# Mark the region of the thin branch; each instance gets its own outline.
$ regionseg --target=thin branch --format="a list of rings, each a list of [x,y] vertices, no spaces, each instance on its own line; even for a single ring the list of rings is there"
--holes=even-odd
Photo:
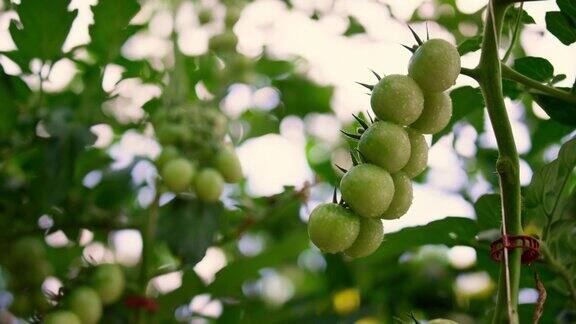
[[[515,23],[515,28],[508,48],[502,60],[504,63],[508,60],[517,41],[521,24],[521,21],[523,13],[523,6],[524,2],[521,2]]]
[[[502,77],[522,84],[528,88],[534,89],[539,91],[545,94],[562,100],[576,105],[576,95],[570,93],[566,91],[554,87],[548,86],[526,76],[516,71],[504,64],[501,65],[502,73]]]

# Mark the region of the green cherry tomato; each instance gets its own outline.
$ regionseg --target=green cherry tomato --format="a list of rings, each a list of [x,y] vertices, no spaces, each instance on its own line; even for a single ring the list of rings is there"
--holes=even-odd
[[[445,40],[439,39],[431,39],[420,46],[412,56],[409,63],[409,74],[418,84],[424,92],[439,92],[444,91],[453,86],[460,72],[461,65],[460,58],[457,48]]]
[[[159,156],[156,159],[156,166],[161,170],[167,162],[178,158],[180,154],[177,148],[173,146],[169,145],[165,147],[164,147],[161,152]]]
[[[56,311],[52,312],[45,316],[43,323],[46,324],[83,324],[80,319],[75,313],[69,311],[59,310],[61,311]]]
[[[410,127],[424,134],[434,134],[439,132],[447,126],[452,115],[452,102],[450,96],[444,92],[430,92],[424,94],[424,108],[421,115]]]
[[[427,165],[428,157],[428,146],[425,139],[423,135],[414,130],[408,127],[406,130],[408,134],[410,142],[411,148],[411,153],[410,158],[406,166],[402,169],[410,178],[414,178],[425,170]]]
[[[373,111],[380,120],[389,121],[402,126],[409,125],[418,119],[424,107],[424,99],[423,94],[419,86],[411,77],[402,75],[388,75],[380,80],[373,90],[371,96],[371,106]]]
[[[358,149],[367,160],[370,163],[374,164],[383,168],[389,172],[394,173],[402,169],[407,163],[410,157],[411,151],[411,147],[409,138],[407,132],[401,127],[392,123],[380,121],[371,125],[362,135],[360,139]]]
[[[82,286],[72,291],[69,297],[68,303],[69,309],[79,317],[83,324],[93,324],[98,323],[102,315],[103,306],[99,294],[92,288],[86,286]]]
[[[23,318],[30,314],[34,310],[31,303],[30,296],[22,292],[21,292],[14,295],[14,298],[9,308],[11,312],[15,315]]]
[[[308,224],[308,232],[310,239],[319,249],[325,253],[337,253],[343,251],[351,246],[356,239],[360,230],[360,219],[350,211],[340,205],[333,203],[327,203],[317,206],[311,213]]]
[[[96,268],[92,276],[91,286],[95,289],[104,305],[112,304],[118,300],[123,294],[125,286],[125,278],[122,270],[120,266],[115,264],[102,264]]]
[[[220,173],[223,177],[226,182],[231,183],[236,183],[241,180],[243,175],[241,165],[237,155],[236,154],[233,147],[224,147],[216,154],[214,162],[216,168]]]
[[[391,203],[389,207],[386,212],[381,215],[381,218],[388,219],[396,219],[404,215],[408,210],[412,203],[413,197],[413,190],[411,181],[410,177],[403,172],[399,172],[392,175],[395,190],[394,191],[394,195]]]
[[[375,165],[369,164],[361,164],[351,168],[342,178],[340,184],[340,189],[344,200],[356,214],[363,217],[374,218],[380,217],[388,208],[392,200],[394,193],[394,184],[391,176],[387,171]]]
[[[20,239],[15,242],[11,249],[11,257],[12,261],[20,262],[21,263],[32,262],[36,259],[44,258],[45,254],[45,250],[44,243],[39,239],[35,237],[25,237]]]
[[[194,186],[196,194],[201,201],[208,202],[215,202],[219,200],[220,196],[223,192],[224,180],[222,176],[217,170],[210,168],[205,168],[200,171],[197,176],[195,180]]]
[[[352,245],[344,251],[345,255],[355,258],[365,257],[371,254],[379,247],[383,240],[384,233],[382,223],[380,219],[373,219],[361,218],[360,223],[360,230],[358,236]]]
[[[174,192],[181,192],[186,190],[190,185],[192,181],[195,174],[195,168],[193,164],[187,160],[183,158],[177,158],[167,162],[162,169],[161,175],[168,189]]]

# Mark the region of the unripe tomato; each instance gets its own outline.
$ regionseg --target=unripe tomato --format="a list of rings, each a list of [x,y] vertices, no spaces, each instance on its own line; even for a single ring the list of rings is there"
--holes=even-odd
[[[34,260],[44,258],[45,254],[45,250],[44,243],[39,239],[35,237],[25,237],[20,239],[15,242],[11,249],[11,255],[12,261],[22,263],[33,262]]]
[[[361,299],[358,289],[354,288],[349,288],[340,291],[336,293],[333,297],[333,307],[336,313],[344,315],[349,314],[355,311],[360,307],[360,303]]]
[[[26,266],[21,268],[17,274],[18,278],[24,285],[24,286],[31,287],[39,285],[43,283],[45,279],[53,273],[53,268],[52,264],[48,261],[44,259],[32,259]]]
[[[192,181],[195,174],[195,169],[194,165],[187,160],[183,158],[177,158],[167,162],[162,169],[161,175],[168,189],[174,192],[181,192],[186,190],[190,185]]]
[[[19,294],[14,294],[14,298],[9,308],[12,313],[17,316],[21,317],[25,317],[30,314],[33,310],[32,304],[29,295],[22,293],[17,293]]]
[[[380,120],[389,121],[402,126],[409,125],[418,119],[424,107],[424,99],[423,94],[419,86],[411,77],[402,75],[388,75],[380,80],[373,89],[371,97],[371,106],[373,111]]]
[[[55,311],[45,316],[43,323],[46,324],[83,324],[78,316],[72,312],[63,310],[59,310],[61,311]]]
[[[340,184],[340,189],[344,200],[356,214],[363,217],[376,218],[381,216],[388,208],[392,200],[394,193],[394,184],[391,176],[387,171],[377,166],[370,164],[360,164],[350,169],[342,178]]]
[[[425,139],[423,135],[414,130],[410,128],[406,129],[410,140],[411,148],[411,153],[410,158],[406,166],[402,169],[410,178],[414,178],[425,170],[427,165],[428,157],[428,146]]]
[[[184,125],[180,125],[176,124],[167,123],[160,126],[157,131],[156,135],[160,143],[164,145],[174,145],[178,143],[183,141],[188,135],[187,133],[188,131]]]
[[[161,170],[167,162],[178,158],[179,156],[179,152],[177,148],[173,146],[170,145],[163,148],[161,153],[156,159],[156,166],[157,166],[159,170]]]
[[[196,177],[194,185],[195,191],[199,199],[205,202],[215,202],[219,200],[220,196],[223,192],[224,180],[219,172],[214,169],[210,168],[205,168],[200,171]]]
[[[360,230],[360,221],[359,217],[340,205],[333,203],[326,203],[318,206],[311,213],[308,224],[308,233],[311,240],[320,250],[326,253],[338,253],[350,247],[356,239]]]
[[[427,322],[430,324],[458,324],[457,322],[447,319],[439,318],[437,319],[433,319]]]
[[[449,122],[452,115],[452,102],[450,96],[444,92],[429,92],[424,94],[424,108],[421,115],[410,127],[424,134],[434,134],[445,128]]]
[[[410,140],[406,131],[401,127],[392,123],[380,121],[371,125],[362,135],[360,139],[358,149],[369,162],[383,168],[389,172],[394,173],[402,169],[407,163],[410,158],[411,150]]]
[[[231,183],[236,183],[241,180],[243,175],[241,165],[237,155],[232,147],[224,147],[219,151],[215,157],[214,163],[217,169],[223,177],[226,182]]]
[[[352,245],[344,251],[345,255],[355,258],[365,257],[373,253],[379,247],[383,240],[384,233],[382,223],[380,219],[373,219],[361,218],[360,223],[360,230],[358,236]]]
[[[80,287],[72,291],[68,301],[68,305],[71,311],[79,317],[83,324],[93,324],[98,323],[102,315],[102,302],[97,292],[92,288],[84,286],[85,287]]]
[[[394,195],[391,203],[387,211],[382,214],[381,218],[388,219],[396,219],[404,215],[408,210],[412,203],[413,195],[413,190],[411,181],[409,177],[403,172],[399,172],[392,175],[395,190],[394,191]]]
[[[237,36],[231,31],[225,31],[224,33],[213,36],[209,41],[209,49],[214,52],[235,52],[238,40]]]
[[[92,276],[91,286],[95,289],[104,305],[112,304],[118,300],[122,295],[124,291],[125,283],[124,275],[120,266],[115,264],[102,264],[96,268]]]
[[[409,74],[418,84],[424,92],[439,92],[444,91],[454,85],[459,74],[461,65],[460,58],[457,48],[445,40],[439,39],[431,39],[420,46],[412,56],[409,63]]]

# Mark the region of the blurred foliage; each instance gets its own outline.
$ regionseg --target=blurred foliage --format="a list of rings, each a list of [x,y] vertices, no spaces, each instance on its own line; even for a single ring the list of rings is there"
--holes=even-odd
[[[129,59],[121,50],[128,40],[150,31],[150,22],[130,23],[148,2],[132,0],[101,0],[92,7],[93,21],[89,28],[90,42],[64,51],[63,46],[78,12],[65,0],[21,0],[19,4],[3,0],[0,15],[12,10],[20,17],[11,21],[9,31],[17,50],[0,52],[0,56],[19,67],[17,74],[0,65],[0,228],[0,274],[0,315],[7,309],[15,315],[34,322],[52,308],[74,288],[85,283],[98,261],[86,256],[87,250],[101,247],[107,256],[120,249],[113,236],[123,229],[144,230],[152,207],[145,194],[162,190],[153,180],[136,176],[147,165],[153,178],[156,174],[154,156],[137,154],[129,161],[120,161],[114,152],[128,135],[137,135],[154,141],[161,114],[180,104],[192,104],[206,111],[219,109],[233,85],[244,84],[255,90],[270,87],[279,94],[279,104],[268,109],[249,107],[230,122],[230,138],[237,144],[268,134],[278,134],[283,118],[331,114],[335,86],[316,83],[302,66],[303,58],[279,59],[266,49],[255,58],[238,53],[234,27],[245,1],[221,1],[228,13],[222,18],[197,1],[164,1],[162,9],[176,9],[181,2],[191,2],[203,24],[224,24],[223,32],[212,37],[209,51],[195,56],[183,54],[175,43],[176,31],[167,39],[174,51],[164,59]],[[340,175],[332,164],[332,152],[347,148],[345,139],[332,143],[306,132],[306,158],[317,179],[303,188],[286,187],[281,193],[268,197],[251,197],[245,181],[227,190],[227,198],[215,204],[201,203],[192,193],[161,195],[157,223],[151,232],[154,242],[149,278],[142,274],[141,264],[125,264],[127,295],[146,295],[158,301],[158,312],[141,314],[119,302],[105,307],[102,323],[127,323],[143,317],[162,324],[201,318],[208,322],[325,323],[377,323],[410,322],[412,313],[417,319],[450,318],[460,323],[485,323],[490,316],[499,268],[488,256],[489,242],[499,236],[501,213],[494,166],[498,153],[483,140],[489,135],[480,88],[465,85],[451,90],[454,112],[448,128],[432,138],[433,145],[444,142],[455,146],[467,129],[474,129],[473,155],[454,150],[469,179],[465,185],[454,191],[475,207],[475,218],[450,217],[387,234],[382,248],[368,258],[353,261],[339,255],[323,255],[309,243],[301,216],[324,186],[337,186]],[[535,288],[534,271],[539,273],[548,294],[541,323],[572,323],[575,317],[576,229],[576,141],[573,137],[576,113],[574,105],[504,79],[503,92],[522,112],[518,114],[530,137],[530,147],[520,157],[534,173],[532,182],[523,189],[525,227],[541,236],[546,257],[523,269],[521,287]],[[432,18],[415,9],[408,23],[433,21],[453,34],[462,56],[480,50],[483,8],[473,13],[460,12],[455,0],[435,0]],[[512,68],[521,74],[552,86],[567,77],[544,58],[525,56],[521,44],[514,45]],[[162,94],[142,104],[143,117],[128,120],[117,118],[114,110],[127,109],[128,104],[115,87],[127,80],[157,87]],[[571,0],[557,0],[559,10],[546,13],[546,29],[566,45],[576,42],[576,13]],[[75,77],[63,88],[53,92],[43,88],[54,65],[63,60],[73,63]],[[219,249],[227,260],[211,281],[201,277],[195,268],[211,246]],[[168,293],[147,282],[150,278],[176,271],[182,275],[181,285]],[[490,281],[482,291],[468,292],[457,288],[462,277],[486,273]],[[451,247],[473,247],[477,261],[460,268],[450,257]],[[222,313],[217,317],[188,306],[199,295],[222,304]],[[352,14],[341,37],[361,37],[371,30]],[[14,263],[10,251],[16,251],[22,239],[36,238],[42,252],[35,255],[31,247]],[[49,275],[59,279],[64,287],[53,295],[43,294],[39,284]],[[513,8],[505,19],[503,43],[509,43],[519,9]],[[113,91],[103,87],[104,77],[112,65],[122,69]],[[531,320],[535,303],[520,305],[521,323]],[[103,127],[111,132],[108,145],[100,143],[93,126]],[[314,20],[333,13],[331,9],[304,13]],[[535,21],[523,10],[520,31]],[[246,252],[240,241],[253,240],[258,249]],[[59,234],[69,239],[62,246],[52,243]],[[285,1],[290,10],[301,10],[296,1]],[[463,25],[471,26],[477,35],[463,34]],[[349,123],[342,126],[353,131],[357,125]],[[480,196],[473,187],[486,186]],[[541,107],[551,119],[542,119]],[[426,183],[430,179],[424,176],[417,180]],[[574,86],[563,90],[574,93]],[[28,270],[45,269],[43,273]]]

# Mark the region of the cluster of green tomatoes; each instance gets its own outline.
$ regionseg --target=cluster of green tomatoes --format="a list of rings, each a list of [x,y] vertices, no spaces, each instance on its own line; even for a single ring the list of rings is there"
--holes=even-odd
[[[2,262],[11,273],[10,290],[14,293],[14,298],[10,306],[10,312],[19,317],[25,318],[35,314],[37,318],[42,313],[42,322],[48,324],[93,324],[98,323],[102,315],[104,306],[116,303],[123,296],[125,285],[125,278],[122,268],[116,264],[103,264],[88,268],[86,275],[79,276],[74,281],[74,288],[63,288],[60,293],[49,298],[42,292],[41,286],[45,279],[53,273],[52,265],[46,258],[45,244],[37,237],[23,237],[14,242]],[[56,303],[55,307],[49,299]]]
[[[233,146],[223,141],[228,129],[228,120],[219,110],[210,107],[186,105],[173,107],[162,113],[157,130],[157,137],[163,147],[162,152],[156,160],[162,182],[170,192],[180,193],[193,190],[197,198],[204,202],[210,203],[218,201],[224,188],[224,183],[238,183],[242,178],[242,171],[240,163]]]
[[[17,316],[28,316],[34,311],[42,312],[47,310],[51,307],[47,299],[41,290],[40,286],[48,276],[53,275],[53,269],[52,265],[46,258],[46,251],[44,245],[39,239],[32,237],[23,237],[14,242],[6,254],[1,258],[2,264],[10,273],[9,287],[14,297],[10,307],[10,311]]]
[[[336,192],[332,203],[321,204],[312,211],[308,225],[309,237],[320,250],[327,253],[341,252],[350,257],[362,257],[372,254],[380,245],[383,240],[383,227],[380,219],[396,219],[404,215],[412,204],[413,192],[411,180],[426,169],[428,157],[428,146],[423,134],[434,134],[446,127],[452,115],[452,102],[446,91],[454,84],[460,72],[460,57],[456,48],[448,42],[440,39],[433,39],[422,43],[414,50],[409,64],[408,75],[389,75],[382,78],[377,75],[379,81],[375,86],[366,86],[371,89],[371,108],[377,118],[366,121],[358,116],[354,116],[361,126],[356,134],[342,133],[357,141],[358,159],[355,152],[351,152],[353,166],[348,170],[340,169],[345,173],[340,182],[341,204],[336,203]]]
[[[123,295],[125,286],[125,279],[124,274],[120,266],[116,264],[101,264],[92,269],[90,274],[85,283],[74,288],[58,297],[58,307],[44,316],[43,323],[48,324],[94,324],[99,323],[103,313],[103,308],[107,305],[115,304]]]

